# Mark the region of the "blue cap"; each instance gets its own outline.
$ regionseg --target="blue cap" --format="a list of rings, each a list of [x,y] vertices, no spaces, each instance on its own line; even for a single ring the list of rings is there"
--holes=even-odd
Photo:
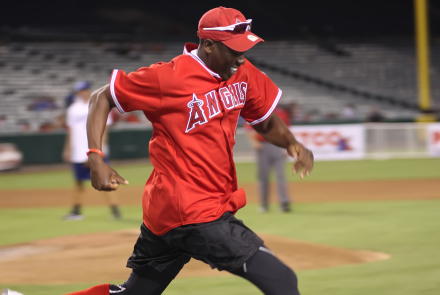
[[[80,81],[76,82],[74,86],[74,90],[75,92],[87,89],[90,89],[91,86],[89,82],[85,81]]]

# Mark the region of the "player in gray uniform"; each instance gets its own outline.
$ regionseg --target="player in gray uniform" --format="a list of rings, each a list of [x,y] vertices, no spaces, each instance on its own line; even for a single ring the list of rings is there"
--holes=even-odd
[[[291,210],[290,201],[285,173],[285,164],[287,157],[286,151],[268,142],[261,136],[251,128],[246,128],[248,131],[248,137],[255,150],[256,150],[260,196],[261,207],[259,208],[259,212],[263,213],[269,211],[269,201],[270,173],[272,166],[275,172],[276,177],[278,198],[280,205],[280,212],[290,212]],[[289,123],[289,119],[287,113],[282,108],[278,107],[273,111],[288,125]]]

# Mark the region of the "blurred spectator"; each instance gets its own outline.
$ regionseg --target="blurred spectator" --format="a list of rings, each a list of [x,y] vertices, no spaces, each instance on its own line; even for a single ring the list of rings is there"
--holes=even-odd
[[[287,105],[287,109],[289,110],[289,115],[291,124],[293,124],[295,122],[303,122],[304,120],[304,115],[302,110],[300,106],[297,102],[292,102]]]
[[[54,127],[54,130],[60,130],[58,131],[66,130],[66,121],[65,123],[66,118],[66,114],[64,113],[55,118],[55,122],[53,123]]]
[[[49,96],[39,96],[33,98],[33,102],[32,103],[28,105],[28,109],[31,110],[37,110],[35,111],[42,110],[50,110],[57,109],[54,98]]]
[[[324,119],[326,121],[334,121],[338,120],[338,115],[335,113],[330,111],[326,113]]]
[[[110,117],[113,123],[112,123],[113,125],[120,121],[123,114],[122,114],[118,111],[114,109],[112,109],[109,114]]]
[[[30,131],[31,127],[29,122],[26,120],[19,120],[17,123],[17,124],[20,128],[21,133],[22,132],[26,132]]]
[[[55,126],[52,122],[48,121],[47,121],[42,124],[41,124],[39,128],[39,132],[50,132],[54,130],[55,130]]]
[[[119,113],[116,109],[112,109],[110,113],[110,116],[113,122],[113,124],[117,124],[119,122],[138,123],[140,123],[141,122],[138,116],[135,112],[128,112],[123,114]]]
[[[357,118],[357,111],[355,105],[351,104],[347,104],[343,109],[342,113],[343,119],[352,120]]]
[[[6,119],[7,119],[6,115],[0,115],[0,131],[3,131],[3,129],[6,125]]]
[[[315,109],[311,109],[313,110],[308,110],[305,114],[302,122],[312,122],[321,120],[321,116],[319,110]]]
[[[136,114],[132,113],[128,113],[126,117],[125,118],[125,122],[135,123],[139,123],[140,122],[139,118]]]
[[[381,112],[379,110],[378,106],[374,105],[372,107],[371,105],[370,111],[367,117],[367,122],[383,122],[385,119]]]

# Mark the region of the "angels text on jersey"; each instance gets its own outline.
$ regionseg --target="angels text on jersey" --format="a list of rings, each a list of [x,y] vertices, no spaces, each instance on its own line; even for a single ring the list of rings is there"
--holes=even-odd
[[[192,99],[188,102],[187,107],[190,108],[188,121],[185,133],[187,133],[195,128],[208,122],[208,120],[222,113],[221,106],[223,106],[224,110],[231,110],[235,108],[242,108],[244,105],[246,100],[247,82],[237,82],[230,85],[219,88],[218,91],[213,90],[203,95],[203,98],[199,98],[194,92]],[[220,105],[219,99],[221,103]]]

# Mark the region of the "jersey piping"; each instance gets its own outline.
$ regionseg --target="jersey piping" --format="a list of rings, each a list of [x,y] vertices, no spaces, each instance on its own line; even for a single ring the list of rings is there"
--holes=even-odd
[[[119,103],[115,93],[114,84],[118,73],[118,69],[114,69],[112,75],[110,83],[110,90],[112,98],[117,108],[121,114],[125,113],[125,112]]]
[[[282,95],[282,90],[280,89],[278,89],[278,93],[277,96],[274,101],[271,107],[268,111],[263,117],[247,124],[251,125],[255,125],[267,119],[271,114],[274,110],[278,103]]]

